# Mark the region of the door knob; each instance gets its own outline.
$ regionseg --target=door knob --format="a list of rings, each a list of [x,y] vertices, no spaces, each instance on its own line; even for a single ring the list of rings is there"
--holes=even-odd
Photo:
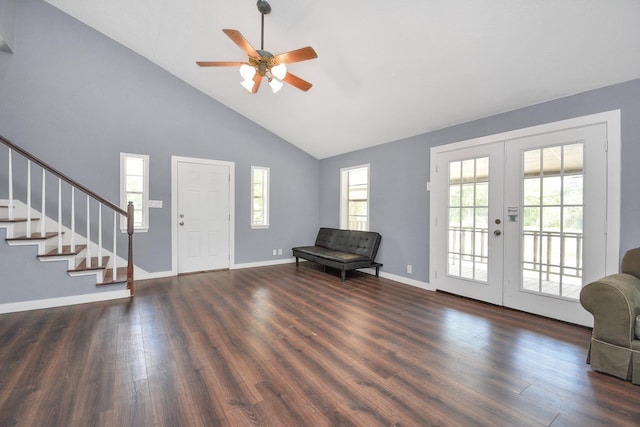
[[[499,236],[501,235],[501,230],[495,230],[494,233],[494,235]]]
[[[180,224],[178,225],[183,226],[184,224],[184,222],[182,221],[178,223]]]

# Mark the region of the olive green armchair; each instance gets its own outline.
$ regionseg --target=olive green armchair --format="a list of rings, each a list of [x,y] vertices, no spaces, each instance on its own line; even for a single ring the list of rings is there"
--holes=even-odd
[[[623,258],[621,268],[621,273],[609,275],[584,286],[580,295],[580,303],[594,316],[594,326],[587,361],[595,371],[606,373],[630,381],[634,384],[640,385],[640,247],[628,251]]]

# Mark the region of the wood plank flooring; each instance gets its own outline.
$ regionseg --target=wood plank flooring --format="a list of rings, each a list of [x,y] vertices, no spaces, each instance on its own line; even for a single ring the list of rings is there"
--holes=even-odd
[[[326,274],[310,262],[241,270],[214,272],[137,282],[135,299],[0,315],[0,426],[519,426],[623,426],[640,424],[640,386],[592,371],[585,361],[590,334],[588,329],[436,292],[430,292],[361,273],[351,274],[343,284],[338,274]]]

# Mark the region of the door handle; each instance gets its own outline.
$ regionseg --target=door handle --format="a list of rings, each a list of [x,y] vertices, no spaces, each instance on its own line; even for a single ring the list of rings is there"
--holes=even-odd
[[[494,235],[499,236],[501,235],[501,230],[495,230],[494,233]]]

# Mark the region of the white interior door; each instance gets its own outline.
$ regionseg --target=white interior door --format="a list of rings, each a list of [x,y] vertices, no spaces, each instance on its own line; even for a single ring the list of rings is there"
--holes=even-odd
[[[432,236],[430,249],[432,263],[431,282],[438,289],[480,300],[583,325],[593,325],[592,316],[579,304],[579,293],[583,285],[607,274],[607,266],[617,268],[617,247],[609,245],[607,231],[616,228],[607,224],[608,207],[613,212],[619,211],[606,202],[619,199],[608,197],[608,184],[615,181],[615,175],[608,173],[607,124],[598,123],[548,131],[528,132],[523,137],[485,140],[478,144],[455,144],[432,151],[432,192],[431,196]],[[610,236],[617,245],[617,236]]]
[[[178,244],[177,265],[178,273],[183,273],[230,268],[230,167],[225,165],[184,161],[178,161],[177,166],[177,236]]]

